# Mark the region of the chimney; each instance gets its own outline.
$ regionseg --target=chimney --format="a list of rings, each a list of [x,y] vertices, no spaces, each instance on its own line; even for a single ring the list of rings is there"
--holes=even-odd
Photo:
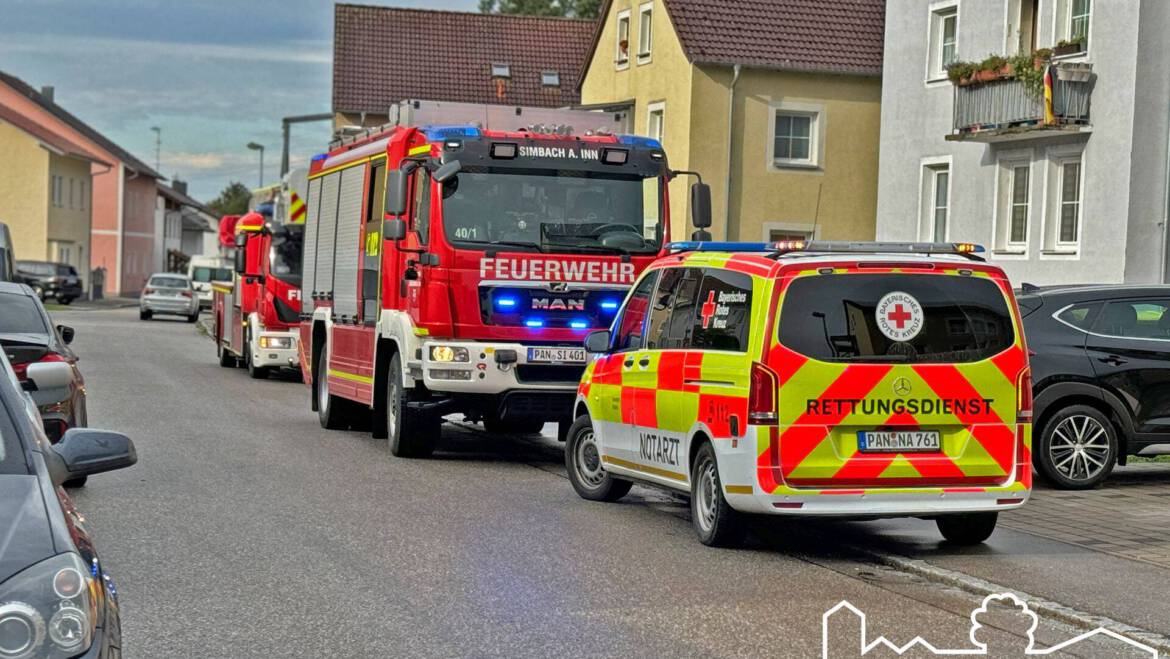
[[[41,90],[41,94],[44,99],[50,103],[54,103],[54,86],[43,86]]]
[[[188,186],[186,181],[182,181],[176,178],[172,178],[172,188],[177,192],[186,196],[187,192]]]

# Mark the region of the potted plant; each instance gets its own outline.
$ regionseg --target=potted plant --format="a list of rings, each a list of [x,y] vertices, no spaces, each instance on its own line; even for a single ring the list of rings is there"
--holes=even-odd
[[[1059,57],[1078,54],[1084,51],[1085,43],[1085,36],[1079,36],[1065,40],[1060,40],[1052,50],[1052,56]]]

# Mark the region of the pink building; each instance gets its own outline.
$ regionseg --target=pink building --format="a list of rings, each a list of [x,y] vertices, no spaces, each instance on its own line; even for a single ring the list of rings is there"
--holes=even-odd
[[[103,294],[133,295],[140,291],[149,275],[161,268],[155,249],[155,233],[156,181],[164,177],[55,103],[51,86],[39,92],[23,81],[0,71],[0,104],[10,107],[64,138],[82,146],[102,160],[113,163],[113,167],[92,166],[92,223],[90,257],[90,268],[104,268],[106,272]]]

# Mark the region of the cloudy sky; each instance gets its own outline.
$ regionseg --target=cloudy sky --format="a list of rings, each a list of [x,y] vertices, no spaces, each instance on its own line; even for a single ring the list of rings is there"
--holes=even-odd
[[[330,111],[333,1],[326,0],[0,0],[0,68],[37,88],[53,84],[58,103],[152,166],[155,156],[153,125],[162,128],[161,173],[190,181],[192,196],[209,201],[232,179],[255,187],[259,176],[258,155],[244,147],[251,140],[265,145],[265,182],[273,182],[279,169],[281,138],[280,117]],[[330,124],[323,122],[293,126],[292,154],[294,167],[327,146]],[[361,0],[366,3],[475,11],[477,0]]]

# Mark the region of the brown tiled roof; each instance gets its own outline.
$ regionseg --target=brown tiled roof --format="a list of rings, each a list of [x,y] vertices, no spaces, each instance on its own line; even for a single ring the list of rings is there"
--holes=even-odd
[[[65,155],[96,163],[107,167],[112,165],[102,160],[81,146],[52,132],[52,131],[10,107],[0,104],[0,120],[10,124],[34,138],[51,149]]]
[[[876,76],[881,75],[884,34],[885,0],[662,0],[688,59],[693,63],[736,64],[760,68]],[[596,48],[603,25],[597,25],[591,50]],[[606,0],[600,14],[606,21],[611,0]]]
[[[333,81],[333,111],[386,113],[391,105],[409,99],[547,107],[562,107],[579,102],[577,78],[583,67],[596,21],[589,20],[489,14],[336,4],[335,9]],[[491,64],[509,64],[511,77],[501,89],[491,77]],[[541,72],[556,71],[560,79],[559,87],[542,87]]]

